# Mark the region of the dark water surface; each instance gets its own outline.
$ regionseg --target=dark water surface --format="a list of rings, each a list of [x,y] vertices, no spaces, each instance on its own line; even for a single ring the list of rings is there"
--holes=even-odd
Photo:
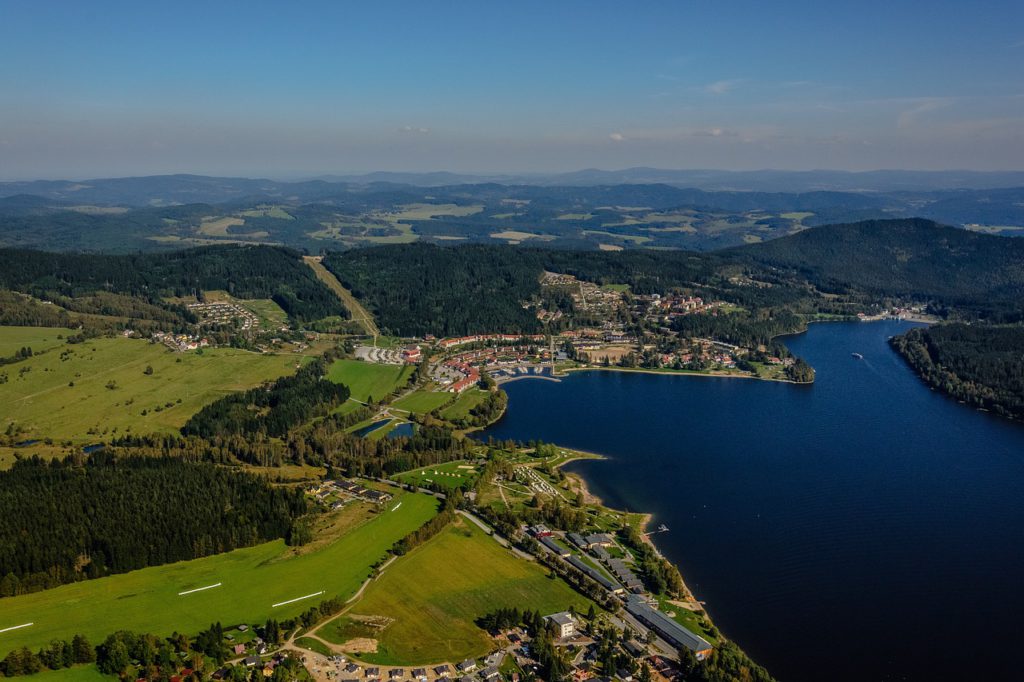
[[[506,417],[482,436],[541,440],[609,455],[608,459],[570,464],[610,506],[651,512],[672,530],[654,537],[722,629],[782,681],[1022,679],[1016,656],[1024,651],[1024,427],[966,407],[928,389],[889,348],[885,339],[910,327],[904,322],[815,324],[807,334],[788,338],[787,345],[819,370],[813,387],[724,378],[674,377],[606,372],[577,373],[560,382],[522,381],[507,385],[511,403]]]

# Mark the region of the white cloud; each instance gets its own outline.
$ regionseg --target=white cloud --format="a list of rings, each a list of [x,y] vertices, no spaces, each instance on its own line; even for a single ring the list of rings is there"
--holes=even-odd
[[[705,90],[709,93],[717,95],[723,95],[731,91],[739,84],[740,80],[720,80],[705,86]]]
[[[399,132],[406,133],[426,134],[430,132],[428,128],[423,127],[419,127],[406,125],[399,128]]]
[[[933,98],[924,100],[909,109],[907,109],[900,113],[897,122],[898,128],[907,128],[916,124],[921,117],[930,112],[945,108],[949,106],[953,103],[953,99],[949,98]]]
[[[610,139],[617,142],[625,141],[625,136],[619,132],[614,132],[609,135]]]

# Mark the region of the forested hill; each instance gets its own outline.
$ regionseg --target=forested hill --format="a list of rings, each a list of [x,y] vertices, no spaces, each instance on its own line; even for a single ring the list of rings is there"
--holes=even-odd
[[[808,280],[824,292],[859,293],[881,297],[907,297],[943,305],[968,307],[996,318],[1019,319],[1024,298],[1024,240],[977,234],[920,219],[868,221],[819,227],[773,241],[726,250],[717,254],[725,260],[738,260],[752,265],[781,269]]]
[[[308,321],[334,315],[343,316],[347,314],[337,298],[303,262],[299,253],[286,248],[267,246],[211,246],[176,252],[133,255],[105,255],[58,253],[13,249],[0,249],[0,287],[32,294],[44,299],[50,295],[77,296],[98,291],[110,292],[144,298],[152,303],[160,303],[163,298],[189,295],[201,290],[224,290],[239,298],[272,298],[296,321]]]

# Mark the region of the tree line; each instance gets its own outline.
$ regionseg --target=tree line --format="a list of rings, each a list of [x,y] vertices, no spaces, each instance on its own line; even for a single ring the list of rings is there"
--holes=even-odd
[[[70,582],[215,554],[286,536],[293,519],[307,511],[302,491],[272,486],[259,476],[212,465],[190,463],[178,458],[131,456],[120,458],[101,451],[90,455],[47,461],[34,457],[18,461],[0,477],[0,577],[0,597],[24,594]]]

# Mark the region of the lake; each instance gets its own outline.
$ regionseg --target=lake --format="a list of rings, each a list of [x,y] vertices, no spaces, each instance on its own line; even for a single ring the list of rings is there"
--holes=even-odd
[[[526,440],[533,438],[607,455],[608,459],[570,464],[610,506],[651,513],[671,530],[653,537],[724,632],[782,681],[871,680],[1020,679],[1015,654],[1024,648],[1024,629],[1018,616],[1024,609],[1024,426],[964,406],[926,387],[888,346],[886,339],[911,327],[907,322],[813,324],[807,333],[786,338],[786,344],[818,370],[812,387],[729,378],[681,377],[597,371],[576,373],[561,381],[518,381],[505,387],[511,399],[506,417],[481,435]]]

